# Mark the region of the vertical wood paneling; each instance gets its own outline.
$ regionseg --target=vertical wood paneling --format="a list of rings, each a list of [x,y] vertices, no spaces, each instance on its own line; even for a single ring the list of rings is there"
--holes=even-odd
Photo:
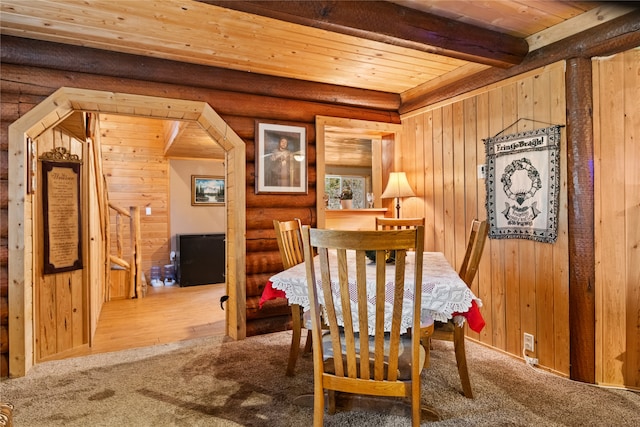
[[[425,198],[425,206],[432,206],[434,221],[434,250],[443,251],[450,263],[458,265],[466,241],[468,224],[476,217],[486,219],[486,181],[477,179],[477,166],[486,163],[486,155],[483,139],[501,133],[507,134],[546,126],[550,123],[564,124],[564,74],[562,63],[554,65],[519,78],[515,78],[477,93],[435,106],[431,109],[403,119],[403,124],[411,127],[410,132],[417,132],[416,119],[421,118],[432,126],[424,126],[424,135],[415,137],[416,144],[425,144],[422,157],[423,165],[411,164],[412,168],[424,170],[425,189],[432,185],[433,191],[418,195]],[[537,339],[537,350],[530,354],[548,369],[568,375],[567,276],[566,266],[558,271],[553,267],[567,262],[566,225],[563,225],[564,238],[554,245],[518,239],[497,239],[488,241],[478,275],[472,289],[482,300],[486,327],[479,335],[468,331],[469,336],[519,357],[523,355],[522,331],[532,333]],[[562,183],[561,197],[566,210],[566,184]],[[415,147],[403,147],[407,152]]]
[[[501,283],[506,296],[506,315],[505,319],[507,332],[506,341],[508,351],[514,354],[521,354],[522,346],[522,330],[523,326],[521,316],[522,309],[521,305],[520,266],[520,241],[511,239],[501,241],[503,253],[501,255],[505,268]],[[512,126],[518,118],[518,82],[513,82],[502,88],[502,108],[501,112],[503,128],[507,134],[518,130]],[[494,312],[494,316],[497,320],[499,315]]]
[[[443,126],[442,131],[443,136],[442,141],[443,187],[443,210],[442,214],[444,227],[443,240],[444,247],[443,251],[446,257],[453,262],[455,261],[455,219],[454,176],[453,160],[454,156],[453,141],[453,110],[452,105],[447,105],[442,108],[443,112],[442,122]]]
[[[475,120],[476,130],[476,143],[475,145],[477,156],[476,160],[478,164],[486,164],[485,147],[484,143],[482,139],[489,135],[489,98],[487,92],[479,94],[476,98],[476,105],[477,107]],[[490,248],[491,242],[487,240],[483,253],[478,270],[477,279],[474,285],[474,292],[477,296],[491,291],[491,286],[493,273]],[[492,326],[487,328],[480,333],[477,339],[490,345],[494,345],[501,340],[494,331],[499,330],[505,331],[505,326],[504,315],[501,319],[497,318],[496,322],[488,321]],[[478,220],[487,220],[486,209],[486,180],[482,179],[478,181],[476,188],[477,194],[477,203],[476,207]],[[482,309],[484,313],[491,313],[493,306],[487,305]],[[497,304],[499,310],[505,310],[504,297],[503,300]]]
[[[483,163],[478,161],[477,144],[466,144],[465,141],[477,141],[477,126],[478,118],[476,97],[463,100],[464,113],[463,111],[464,124],[463,147],[464,152],[463,195],[463,201],[461,209],[464,214],[460,220],[464,225],[463,234],[466,236],[469,232],[469,224],[466,219],[471,218],[485,219],[485,215],[480,216],[480,211],[484,211],[478,203],[479,196],[478,187],[484,184],[484,180],[479,179],[477,175],[477,165]],[[471,286],[474,293],[478,292],[479,272]],[[468,332],[471,337],[475,339],[479,339],[480,334],[470,330]],[[463,244],[462,251],[458,258],[461,264],[465,249]],[[482,151],[479,157],[484,157]]]
[[[569,306],[563,302],[569,300],[569,253],[564,249],[568,247],[568,213],[567,208],[568,204],[567,197],[567,156],[561,153],[567,153],[567,143],[566,132],[561,132],[560,153],[560,182],[558,224],[558,235],[556,244],[552,246],[552,261],[554,303],[553,310],[554,367],[559,372],[569,372],[570,366],[569,321]],[[563,123],[566,115],[565,88],[564,74],[559,72],[550,72],[549,76],[550,86],[550,99],[549,103],[550,117],[549,123]]]
[[[415,147],[415,160],[413,167],[412,175],[414,179],[416,194],[425,194],[425,173],[424,173],[422,160],[425,155],[425,146],[420,142],[425,131],[424,128],[424,121],[422,117],[416,117],[413,126],[415,130],[412,135]],[[413,217],[425,217],[425,223],[426,225],[425,208],[425,202],[423,198],[414,197],[412,200],[415,206],[413,213]]]
[[[144,118],[102,114],[100,118],[103,171],[106,177],[109,201],[128,212],[130,206],[138,206],[142,211],[148,204],[152,210],[152,216],[141,215],[142,257],[142,268],[147,278],[150,277],[150,269],[152,265],[162,267],[169,262],[170,242],[169,219],[169,163],[164,154],[164,129],[161,120]],[[129,259],[130,249],[128,245],[129,220],[125,217],[122,222],[126,224],[124,238],[126,247],[123,259]],[[110,209],[111,237],[112,246],[116,244],[114,211]]]
[[[513,243],[517,243],[519,247],[520,294],[520,303],[522,332],[531,333],[537,338],[536,328],[537,326],[536,293],[535,282],[537,270],[541,267],[537,266],[535,262],[535,242],[526,240],[514,240]],[[539,124],[530,121],[533,119],[533,78],[529,77],[517,82],[517,111],[517,115],[514,119],[524,118],[525,120],[519,121],[515,127],[504,133],[506,134],[531,130],[538,126],[543,128],[546,124]],[[520,349],[524,348],[521,340]]]
[[[536,305],[537,317],[536,338],[538,342],[540,358],[540,364],[553,367],[555,363],[553,317],[545,314],[554,309],[554,290],[557,285],[554,282],[554,272],[550,269],[538,269],[536,276]],[[551,106],[550,99],[553,93],[550,84],[550,73],[542,72],[533,79],[533,116],[535,127],[548,126],[551,122]],[[535,242],[535,265],[553,265],[553,245]]]
[[[444,217],[445,207],[444,203],[445,181],[443,162],[443,113],[442,109],[437,109],[433,111],[433,122],[431,137],[433,145],[433,199],[432,203],[434,207],[434,250],[444,252],[445,234],[444,236],[445,224]]]
[[[422,119],[424,135],[421,138],[418,134],[416,137],[418,141],[422,140],[423,150],[423,165],[421,165],[424,175],[425,200],[424,209],[425,224],[431,225],[426,227],[425,234],[426,238],[425,243],[425,250],[435,250],[436,245],[435,224],[435,207],[433,201],[435,200],[434,189],[434,183],[435,175],[434,171],[435,163],[434,153],[433,122],[433,114],[430,110],[423,115],[417,118]]]
[[[453,182],[453,199],[454,207],[452,211],[454,225],[453,230],[455,236],[466,235],[465,213],[466,215],[465,172],[465,157],[466,153],[464,135],[464,109],[463,101],[452,104],[452,150],[453,172],[452,180]],[[464,239],[454,237],[453,247],[454,253],[455,266],[461,265],[465,250],[466,243]]]
[[[594,164],[596,267],[596,315],[598,327],[596,331],[596,382],[617,385],[623,384],[640,389],[640,249],[640,176],[638,165],[640,161],[640,113],[637,108],[640,94],[640,50],[635,49],[609,58],[595,60],[593,72],[594,86]]]
[[[625,384],[631,385],[640,390],[640,261],[640,206],[640,142],[640,113],[638,105],[640,98],[640,48],[624,53],[625,95],[624,99],[625,121],[625,184],[626,214],[626,242],[625,246],[627,275],[626,280],[627,308],[626,327],[627,331]]]
[[[36,269],[35,278],[36,322],[38,334],[35,347],[36,360],[40,360],[49,356],[85,343],[87,338],[86,307],[85,299],[87,294],[84,284],[84,274],[83,270],[44,275],[41,267]],[[38,156],[57,147],[65,147],[71,154],[76,154],[82,159],[84,155],[84,148],[81,142],[58,129],[54,128],[41,135],[35,142]],[[35,231],[38,260],[35,265],[42,265],[44,253],[44,232],[43,217],[41,213],[43,201],[41,187],[42,179],[40,163],[37,196],[34,208],[38,219]],[[85,181],[85,163],[82,168],[81,181]],[[81,215],[85,214],[86,204],[81,204]],[[83,227],[83,236],[87,230]]]

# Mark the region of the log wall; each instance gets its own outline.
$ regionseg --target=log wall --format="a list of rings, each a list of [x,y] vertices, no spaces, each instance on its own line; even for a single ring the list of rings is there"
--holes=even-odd
[[[246,83],[253,78],[251,73],[222,71],[200,66],[180,65],[180,70],[198,82],[198,86],[175,83],[175,62],[160,60],[2,36],[2,75],[0,79],[2,120],[0,130],[2,167],[0,171],[0,185],[7,190],[8,126],[60,87],[72,87],[207,102],[246,143],[247,196],[246,201],[247,234],[246,300],[247,335],[284,330],[290,320],[289,310],[284,301],[275,301],[261,310],[257,308],[260,295],[267,278],[282,268],[272,226],[273,219],[286,219],[297,216],[306,224],[315,224],[315,116],[320,115],[393,123],[400,123],[397,111],[400,98],[396,95],[323,84],[316,85],[288,79],[255,76],[255,84]],[[255,120],[307,127],[309,192],[305,195],[255,195],[254,190]],[[154,63],[148,81],[138,73],[137,80],[121,74],[119,70],[140,69],[148,60]],[[8,350],[4,334],[2,338],[2,377],[7,375]],[[8,200],[3,196],[0,207],[1,223],[6,225]],[[8,230],[0,230],[2,255],[7,253]],[[3,274],[0,284],[0,298],[6,299],[7,275]],[[6,273],[7,255],[0,257],[0,268]],[[222,73],[225,79],[212,79],[209,71]],[[110,75],[100,75],[101,63]],[[116,70],[109,64],[122,63]]]

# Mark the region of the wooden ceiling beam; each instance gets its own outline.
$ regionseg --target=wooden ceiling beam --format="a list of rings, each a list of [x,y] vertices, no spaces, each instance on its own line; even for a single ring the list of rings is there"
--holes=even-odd
[[[503,68],[507,68],[521,63],[529,51],[528,43],[524,39],[404,7],[393,3],[382,1],[244,1],[196,0],[201,2],[243,12],[366,39],[440,55]]]
[[[457,81],[427,92],[412,91],[415,96],[402,96],[402,104],[399,110],[401,116],[413,112],[430,105],[453,98],[461,94],[466,93],[555,62],[577,57],[582,58],[590,58],[598,56],[608,56],[640,46],[640,9],[534,51],[520,65],[507,69],[490,68],[479,72],[470,77]]]

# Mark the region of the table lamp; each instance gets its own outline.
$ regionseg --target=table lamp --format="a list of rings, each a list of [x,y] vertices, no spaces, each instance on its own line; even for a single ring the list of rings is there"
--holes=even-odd
[[[397,218],[400,218],[400,198],[405,197],[411,197],[415,196],[415,193],[408,182],[405,172],[390,172],[389,180],[385,189],[380,198],[396,198],[396,202]]]

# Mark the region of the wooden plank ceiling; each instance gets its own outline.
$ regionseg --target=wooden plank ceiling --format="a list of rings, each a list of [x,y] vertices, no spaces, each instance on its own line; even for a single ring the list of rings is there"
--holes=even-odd
[[[507,67],[520,63],[527,53],[628,12],[631,8],[622,2],[501,0],[491,1],[462,0],[446,1],[403,0],[391,1],[313,1],[309,2],[184,0],[158,1],[96,0],[1,0],[0,30],[3,34],[155,57],[255,73],[396,93],[403,97],[415,96],[467,77],[489,67]],[[181,139],[187,137],[190,150],[195,138],[203,136],[195,126],[188,126],[167,150],[185,151],[179,147]]]

